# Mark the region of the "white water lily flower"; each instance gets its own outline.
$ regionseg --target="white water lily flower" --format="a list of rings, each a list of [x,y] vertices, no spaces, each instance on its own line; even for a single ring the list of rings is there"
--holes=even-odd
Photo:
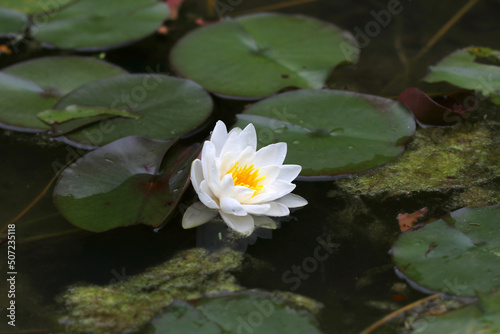
[[[290,193],[296,186],[290,182],[297,177],[301,170],[301,165],[283,165],[287,149],[286,143],[282,142],[269,145],[256,151],[257,138],[253,124],[249,124],[245,129],[235,128],[228,133],[224,122],[218,121],[213,131],[209,141],[205,141],[201,154],[201,158],[193,161],[191,169],[191,180],[201,202],[197,202],[188,208],[184,215],[182,224],[184,228],[191,228],[205,223],[219,214],[227,225],[241,234],[250,235],[255,227],[276,228],[276,224],[269,216],[279,217],[289,215],[289,208],[301,207],[307,204],[306,199]]]

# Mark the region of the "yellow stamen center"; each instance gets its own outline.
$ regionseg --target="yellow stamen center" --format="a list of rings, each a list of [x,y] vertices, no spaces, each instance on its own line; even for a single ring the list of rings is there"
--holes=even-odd
[[[244,167],[240,167],[237,161],[229,170],[226,174],[232,174],[233,181],[235,186],[243,186],[258,192],[265,186],[258,183],[263,180],[267,177],[265,176],[259,177],[259,168],[254,168],[254,164],[249,166],[245,165]]]

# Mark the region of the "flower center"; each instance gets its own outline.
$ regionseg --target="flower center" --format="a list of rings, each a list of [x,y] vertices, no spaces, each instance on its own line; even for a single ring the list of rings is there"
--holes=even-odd
[[[249,166],[245,165],[244,167],[240,167],[237,161],[229,170],[226,175],[230,173],[232,174],[233,181],[235,186],[243,186],[253,190],[257,192],[263,189],[264,185],[260,185],[259,182],[266,178],[266,176],[259,177],[259,168],[255,169],[253,164]]]

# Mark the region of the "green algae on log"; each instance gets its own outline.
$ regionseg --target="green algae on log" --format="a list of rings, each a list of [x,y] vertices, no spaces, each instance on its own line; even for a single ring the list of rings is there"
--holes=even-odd
[[[66,332],[75,333],[128,333],[141,332],[144,328],[156,315],[165,310],[175,299],[193,302],[203,297],[211,297],[225,292],[229,297],[235,291],[250,294],[266,294],[284,300],[302,310],[317,315],[323,305],[313,299],[290,292],[272,291],[271,293],[257,290],[246,290],[237,284],[236,279],[231,273],[240,270],[244,254],[228,249],[213,253],[198,248],[183,251],[172,259],[137,276],[105,286],[77,286],[71,287],[58,299],[67,311],[59,320],[65,327]]]
[[[191,249],[181,253],[169,261],[128,280],[119,282],[106,286],[77,286],[69,288],[60,299],[67,311],[65,316],[59,321],[66,326],[67,332],[76,333],[115,333],[132,332],[143,326],[162,310],[166,308],[175,298],[186,300],[198,298],[208,293],[241,290],[231,272],[239,269],[243,255],[235,251],[225,250],[215,253],[210,253],[201,249]]]
[[[394,196],[415,192],[436,191],[446,191],[452,189],[467,189],[473,186],[477,186],[497,178],[500,172],[499,155],[500,157],[499,133],[484,123],[465,124],[452,128],[434,128],[418,129],[414,137],[401,157],[379,169],[348,179],[338,180],[338,185],[350,193],[359,195],[374,196],[382,194]]]

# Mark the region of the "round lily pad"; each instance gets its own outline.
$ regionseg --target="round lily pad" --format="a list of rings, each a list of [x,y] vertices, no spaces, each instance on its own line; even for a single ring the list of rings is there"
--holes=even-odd
[[[22,131],[39,131],[51,129],[50,127],[37,118],[36,114],[47,109],[51,109],[60,98],[72,90],[91,81],[125,73],[126,71],[116,66],[103,61],[92,58],[80,57],[47,57],[20,63],[3,69],[0,73],[0,89],[3,93],[0,97],[0,125]]]
[[[157,141],[146,138],[133,136],[121,139],[87,154],[68,167],[61,173],[54,190],[54,203],[61,214],[74,225],[90,231],[100,232],[121,226],[126,226],[140,223],[149,225],[158,226],[168,217],[183,192],[187,188],[190,164],[198,153],[197,146],[188,147],[174,146],[172,141]]]
[[[100,123],[93,124],[69,133],[65,136],[72,142],[89,146],[102,146],[120,138],[134,135],[163,140],[172,139],[196,128],[209,117],[213,104],[210,96],[202,87],[192,81],[163,75],[145,74],[136,74],[132,75],[124,75],[95,81],[73,91],[58,102],[54,109],[64,109],[72,105],[122,109],[143,116],[139,119],[125,118],[116,118]]]
[[[163,2],[152,0],[132,0],[112,1],[90,0],[82,0],[73,2],[58,12],[47,16],[46,20],[38,24],[34,21],[33,36],[42,42],[62,49],[99,50],[115,47],[141,39],[156,31],[168,17],[169,13],[168,6]]]
[[[28,17],[24,14],[16,11],[8,10],[0,7],[0,36],[5,35],[12,33],[20,33],[27,27],[28,23]]]
[[[199,83],[206,89],[214,93],[227,96],[251,98],[261,98],[277,92],[286,87],[311,88],[317,89],[323,87],[329,75],[336,66],[343,63],[355,63],[358,58],[356,43],[351,34],[329,23],[308,17],[266,13],[243,16],[234,19],[228,18],[221,22],[200,28],[189,34],[179,41],[171,52],[170,59],[173,66],[181,75]]]
[[[302,165],[301,176],[317,176],[328,177],[359,173],[391,161],[403,152],[405,143],[410,139],[415,130],[415,122],[409,110],[400,103],[389,99],[345,91],[327,90],[299,90],[281,94],[256,103],[239,115],[236,126],[243,127],[252,122],[257,132],[260,147],[276,142],[285,142],[289,145],[285,163]]]
[[[500,205],[482,208],[465,208],[455,211],[440,219],[422,226],[418,226],[402,234],[394,244],[391,251],[399,272],[408,280],[414,284],[426,290],[440,291],[450,295],[461,296],[475,296],[476,292],[490,292],[500,288],[500,231],[498,223],[500,219]]]
[[[29,0],[2,0],[1,5],[2,7],[18,11],[27,14],[40,13],[41,16],[43,12],[44,13],[48,13],[54,12],[71,2],[76,0],[63,0],[51,1]],[[42,15],[48,15],[44,14]]]
[[[321,333],[317,321],[308,310],[285,299],[276,297],[269,293],[257,291],[236,292],[222,293],[216,296],[202,298],[189,303],[178,300],[174,301],[165,312],[154,318],[145,332],[149,334],[158,333],[204,333],[208,334],[239,333],[280,333],[317,334]]]

